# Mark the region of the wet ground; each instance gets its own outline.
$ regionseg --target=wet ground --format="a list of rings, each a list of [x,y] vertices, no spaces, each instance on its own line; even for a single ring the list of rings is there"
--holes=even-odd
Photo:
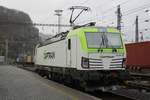
[[[0,67],[0,100],[98,100],[100,99],[93,96],[87,94],[73,89],[57,83],[43,78],[36,74],[32,72],[21,69],[14,66],[10,66],[2,65]]]

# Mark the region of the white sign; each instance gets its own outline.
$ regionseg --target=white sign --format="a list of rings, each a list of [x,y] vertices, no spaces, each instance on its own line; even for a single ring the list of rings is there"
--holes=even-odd
[[[5,59],[5,57],[4,56],[0,56],[0,63],[4,63]]]

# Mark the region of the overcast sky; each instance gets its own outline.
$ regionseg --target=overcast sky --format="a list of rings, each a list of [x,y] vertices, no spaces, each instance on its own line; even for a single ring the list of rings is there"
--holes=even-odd
[[[150,11],[146,12],[144,11],[150,9],[150,0],[1,0],[0,3],[3,6],[10,8],[16,9],[28,13],[33,21],[33,22],[40,23],[57,23],[57,18],[54,14],[54,10],[57,9],[63,9],[62,24],[69,24],[70,11],[68,9],[69,7],[74,6],[87,6],[91,8],[90,12],[83,13],[77,21],[76,23],[81,23],[79,24],[85,23],[91,21],[96,21],[97,25],[104,26],[116,26],[116,13],[117,5],[121,4],[121,9],[123,17],[122,20],[122,27],[124,35],[126,40],[130,41],[134,40],[135,18],[138,14],[140,22],[139,20],[140,33],[141,31],[144,35],[144,37],[145,41],[149,36],[150,38],[150,29],[148,31],[144,31],[145,28],[150,28],[149,25],[150,27],[150,22],[146,23],[143,21],[150,18]],[[54,34],[57,32],[56,28],[50,27],[37,27],[41,30],[40,31],[46,34]],[[133,8],[142,8],[143,6],[143,9],[136,9],[136,10]],[[60,30],[64,31],[63,29]]]

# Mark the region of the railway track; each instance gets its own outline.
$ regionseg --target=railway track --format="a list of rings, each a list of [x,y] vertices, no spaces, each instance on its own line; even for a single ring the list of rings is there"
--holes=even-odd
[[[150,74],[148,73],[130,73],[130,75],[132,78],[132,80],[143,80],[150,81]]]
[[[132,78],[131,78],[132,80],[124,82],[127,84],[124,86],[122,86],[124,87],[116,90],[113,90],[107,91],[115,95],[119,95],[120,96],[125,97],[132,100],[150,100],[150,75],[148,74],[147,74],[134,73],[130,74]]]
[[[150,93],[148,92],[144,92],[140,91],[137,89],[131,89],[125,88],[127,89],[121,89],[113,91],[108,91],[111,93],[115,95],[116,95],[128,98],[130,100],[150,100]]]
[[[110,91],[104,92],[100,91],[97,91],[88,93],[89,94],[96,97],[101,98],[103,100],[134,100],[132,99],[131,99],[125,96],[121,95],[119,95]]]
[[[98,91],[91,93],[91,95],[101,98],[104,100],[150,100],[150,93],[149,89],[150,91],[149,85],[142,84],[134,82],[128,82],[126,86],[122,86],[118,88],[115,90],[108,90],[104,92],[100,91]]]
[[[117,89],[113,90],[109,90],[105,91],[106,92],[100,90],[92,92],[85,92],[87,93],[91,95],[102,99],[103,100],[150,100],[150,85],[145,81],[140,82],[139,80],[137,81],[133,80],[135,81],[128,81],[126,82],[126,86],[122,86]],[[34,67],[33,69],[31,68],[25,67],[27,68],[22,68],[30,71],[33,71],[34,73]],[[71,88],[77,89],[75,87],[71,86]],[[137,76],[141,77],[140,75],[136,75],[137,78]],[[141,76],[144,77],[144,75]],[[82,91],[84,92],[86,91]],[[134,75],[135,77],[135,74]]]
[[[140,90],[144,90],[150,92],[150,86],[149,81],[135,81],[137,82],[132,81],[128,81],[127,84],[128,87],[131,88],[135,88]]]

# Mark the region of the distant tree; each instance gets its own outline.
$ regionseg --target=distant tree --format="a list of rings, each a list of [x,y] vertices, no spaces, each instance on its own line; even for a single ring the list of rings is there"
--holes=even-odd
[[[36,27],[31,24],[32,25],[26,25],[16,24],[19,23],[32,23],[32,21],[28,14],[24,13],[24,12],[12,9],[9,9],[2,6],[0,6],[0,41],[4,41],[3,42],[7,39],[9,40],[9,46],[8,44],[9,49],[9,53],[8,55],[10,59],[16,59],[17,56],[25,54],[33,54],[33,50],[36,44],[38,43],[39,39],[39,31]],[[4,48],[3,49],[5,52]]]

